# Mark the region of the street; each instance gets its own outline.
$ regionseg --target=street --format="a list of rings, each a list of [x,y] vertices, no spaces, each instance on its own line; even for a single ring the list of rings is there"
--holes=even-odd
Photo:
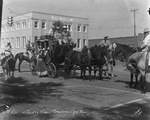
[[[46,77],[38,78],[38,76],[31,74],[28,63],[23,63],[21,67],[23,71],[20,73],[16,71],[15,74],[15,79],[7,81],[6,82],[1,75],[0,82],[0,94],[1,92],[0,100],[1,104],[0,109],[0,120],[65,120],[112,120],[149,120],[150,118],[149,114],[150,110],[150,89],[147,89],[147,94],[141,94],[139,84],[136,89],[129,87],[129,82],[130,78],[129,75],[129,71],[125,71],[124,63],[117,61],[117,65],[114,67],[114,71],[115,77],[104,78],[103,80],[94,79],[91,81],[88,80],[84,81],[77,77],[72,78],[65,80],[61,74],[60,74],[58,78],[50,78]],[[149,82],[147,82],[147,87],[149,86]]]

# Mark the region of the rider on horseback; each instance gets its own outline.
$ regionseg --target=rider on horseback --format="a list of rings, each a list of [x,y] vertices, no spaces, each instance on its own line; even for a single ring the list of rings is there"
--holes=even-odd
[[[108,58],[105,57],[106,64],[106,68],[108,71],[109,67],[108,69],[108,64],[112,65],[111,66],[111,74],[113,69],[112,66],[113,64],[115,67],[116,62],[115,64],[115,60],[112,56],[112,52],[111,47],[112,46],[110,41],[108,40],[108,36],[104,36],[104,40],[101,41],[99,45],[101,46],[99,47],[106,47],[108,51],[109,49],[110,53],[110,56],[112,57]],[[107,75],[105,76],[108,76],[108,72],[104,73]],[[113,77],[113,74],[112,75]]]
[[[145,29],[144,30],[144,40],[142,41],[143,43],[141,47],[143,50],[141,51],[145,51],[149,53],[150,49],[150,33],[149,35],[150,30],[147,28]],[[150,54],[149,56],[148,69],[150,69]]]
[[[10,51],[12,51],[12,47],[10,42],[8,41],[6,46],[5,49],[5,56],[12,56],[12,52]]]
[[[28,50],[29,52],[31,48],[30,44],[30,41],[29,39],[26,45],[26,54],[29,55],[29,54]]]
[[[107,47],[111,46],[111,44],[109,40],[108,41],[108,36],[104,36],[104,40],[101,41],[99,45],[102,47],[105,47],[103,46]]]

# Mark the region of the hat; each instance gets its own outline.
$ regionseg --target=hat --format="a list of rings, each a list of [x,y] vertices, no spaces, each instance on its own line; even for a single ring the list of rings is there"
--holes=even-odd
[[[144,33],[146,33],[150,32],[149,28],[145,28],[144,31]]]
[[[104,36],[104,38],[108,38],[108,36]]]

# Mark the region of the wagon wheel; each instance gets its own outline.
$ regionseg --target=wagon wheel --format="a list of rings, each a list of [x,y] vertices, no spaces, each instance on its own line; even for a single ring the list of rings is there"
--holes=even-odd
[[[49,77],[51,77],[55,78],[57,74],[57,70],[55,65],[53,63],[49,63],[47,66],[47,73]]]

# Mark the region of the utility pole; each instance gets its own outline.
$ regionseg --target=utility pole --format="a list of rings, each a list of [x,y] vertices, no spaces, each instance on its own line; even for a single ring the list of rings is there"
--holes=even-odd
[[[149,14],[150,16],[150,7],[148,11],[147,11]]]
[[[134,13],[134,36],[136,36],[136,23],[135,16],[135,12],[139,9],[134,9],[129,11]]]

